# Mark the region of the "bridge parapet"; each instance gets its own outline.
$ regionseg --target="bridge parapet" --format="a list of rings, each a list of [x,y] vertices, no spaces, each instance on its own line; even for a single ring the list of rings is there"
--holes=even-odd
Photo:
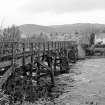
[[[60,68],[61,73],[63,69],[64,70],[67,70],[69,65],[68,62],[69,61],[71,61],[67,59],[77,60],[75,58],[77,57],[76,54],[74,54],[74,57],[70,57],[70,50],[73,50],[73,52],[71,53],[77,53],[77,50],[75,50],[77,46],[75,42],[65,41],[50,41],[46,42],[32,42],[28,43],[24,42],[0,42],[0,71],[3,67],[4,69],[2,77],[5,78],[5,75],[3,75],[6,73],[6,78],[3,82],[7,81],[6,80],[10,75],[7,76],[7,75],[8,74],[12,74],[13,71],[14,73],[15,71],[15,69],[21,67],[24,69],[25,72],[26,65],[30,65],[29,70],[30,77],[32,77],[32,72],[36,71],[38,76],[37,75],[38,79],[40,77],[40,73],[42,72],[41,68],[43,69],[44,67],[48,72],[50,69],[51,82],[54,84],[54,76],[56,69],[57,66],[61,67]],[[44,64],[44,62],[47,62],[47,65]],[[10,70],[9,69],[11,66],[12,68],[12,70]],[[8,71],[12,73],[9,73],[6,72]],[[4,68],[8,68],[8,69],[6,69]],[[3,86],[3,83],[2,84]]]

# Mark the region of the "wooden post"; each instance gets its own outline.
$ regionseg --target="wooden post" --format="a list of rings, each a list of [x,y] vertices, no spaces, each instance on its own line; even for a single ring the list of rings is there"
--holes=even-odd
[[[60,49],[59,53],[60,61],[60,72],[62,72],[62,54],[61,45],[61,41],[59,42],[60,44]]]
[[[59,51],[59,40],[58,42],[58,53]]]
[[[61,42],[61,48],[63,48],[63,42]]]
[[[24,68],[25,64],[25,43],[22,43],[23,47],[22,45],[23,49],[23,54],[22,65]]]
[[[54,74],[56,71],[56,41],[53,43],[55,44],[54,48],[55,46],[54,50],[55,48],[55,52],[54,63]]]
[[[67,41],[67,60],[68,58],[68,53],[69,49],[68,51],[69,45],[69,41]]]
[[[54,72],[52,68],[52,58],[49,54],[48,57],[48,66],[50,69],[51,82],[53,86],[55,84],[54,77]]]
[[[15,45],[16,43],[15,42],[11,42],[12,46],[12,65],[11,63],[12,67],[13,72],[15,69],[16,60],[15,57]]]
[[[36,57],[36,51],[37,53],[36,49],[37,51],[36,41],[34,44],[34,49],[35,49],[34,53],[34,57]]]
[[[64,40],[63,42],[63,51],[64,49]]]
[[[58,48],[59,50],[58,50],[60,54],[60,41],[58,43]]]
[[[63,40],[61,43],[61,47],[63,50]]]
[[[31,63],[30,76],[30,80],[32,78],[33,66],[33,52],[34,54],[33,47],[33,43],[30,43],[31,51]]]
[[[4,51],[4,42],[1,42],[1,46],[2,44],[1,49],[1,57],[3,55]]]
[[[58,48],[58,42],[56,40],[55,44],[56,52]]]
[[[31,63],[33,67],[33,56],[34,52],[33,48],[33,44],[32,42],[30,46],[31,48]]]
[[[57,52],[59,48],[59,42],[57,40]]]
[[[53,44],[53,40],[51,43],[52,50],[53,52],[53,46],[54,48]]]
[[[45,42],[43,42],[43,50],[45,54]]]
[[[64,40],[64,50],[66,47],[65,41]]]
[[[56,51],[56,40],[54,43],[54,51]]]
[[[37,84],[39,84],[39,81],[38,80],[40,76],[40,63],[39,65],[40,61],[40,42],[36,43],[38,44],[38,48],[37,51],[38,49],[37,54]]]
[[[55,84],[54,77],[54,72],[52,68],[52,63],[51,61],[49,66],[51,70],[51,82],[53,86]]]
[[[52,68],[52,59],[51,55],[49,51],[50,51],[50,47],[49,44],[50,44],[48,40],[48,65],[51,71],[50,70],[51,80],[52,85],[56,84],[54,82],[54,72]]]
[[[43,42],[43,50],[42,61],[44,61],[45,53],[45,42]]]
[[[63,42],[63,50],[64,48],[64,40]]]
[[[40,42],[38,42],[38,62],[40,62]]]
[[[61,40],[60,42],[60,51],[61,49]]]
[[[64,53],[66,57],[66,42],[64,40]]]
[[[34,62],[35,52],[35,43],[33,41],[33,64],[34,66]]]
[[[48,54],[50,49],[49,46],[49,40],[48,42]]]

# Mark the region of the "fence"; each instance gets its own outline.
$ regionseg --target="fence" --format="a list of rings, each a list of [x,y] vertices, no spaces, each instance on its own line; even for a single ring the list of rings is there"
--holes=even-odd
[[[1,76],[0,83],[1,83],[0,88],[3,84],[12,73],[13,72],[14,72],[17,67],[24,67],[28,64],[32,64],[31,65],[33,69],[35,66],[35,61],[37,64],[37,69],[40,69],[40,66],[44,68],[45,68],[50,71],[51,79],[52,83],[54,83],[54,72],[56,69],[57,58],[58,60],[57,56],[59,55],[59,61],[61,56],[62,57],[65,54],[67,55],[67,50],[72,48],[72,47],[76,48],[76,46],[77,46],[75,42],[71,41],[58,41],[52,42],[54,41],[49,41],[47,42],[32,42],[28,43],[18,42],[0,42],[0,69],[2,72],[3,68],[7,68],[5,67],[9,68],[4,70],[4,74]],[[44,58],[47,54],[48,62],[48,66],[44,65],[42,62],[43,56]],[[55,59],[53,59],[54,65],[54,69],[52,69],[52,57]],[[41,76],[40,73],[41,72],[36,73]],[[56,56],[53,57],[54,53]],[[60,65],[61,67],[63,66],[61,65]],[[66,49],[66,53],[65,52]],[[65,56],[67,57],[69,56]],[[32,72],[31,73],[32,75]]]

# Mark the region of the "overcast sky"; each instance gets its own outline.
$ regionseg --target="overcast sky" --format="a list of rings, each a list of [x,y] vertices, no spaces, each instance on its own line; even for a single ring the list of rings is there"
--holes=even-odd
[[[14,24],[16,25],[27,24],[31,24],[48,25],[56,25],[65,24],[82,23],[98,23],[105,24],[105,0],[0,0],[0,22],[3,26],[8,25]]]

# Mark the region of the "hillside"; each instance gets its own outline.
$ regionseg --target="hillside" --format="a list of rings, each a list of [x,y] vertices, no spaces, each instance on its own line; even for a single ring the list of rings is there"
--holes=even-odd
[[[97,24],[83,23],[76,23],[78,24],[74,24],[60,25],[46,26],[37,25],[33,24],[26,24],[19,26],[19,29],[25,34],[31,34],[43,32],[48,33],[59,32],[63,32],[67,33],[70,32],[68,33],[79,32],[84,32],[82,33],[91,32],[97,32],[95,33],[100,32],[98,33],[105,31],[105,25],[103,24]]]
[[[25,24],[20,26],[19,27],[20,31],[27,35],[31,35],[36,34],[41,32],[50,33],[54,32],[56,30],[51,27],[43,26],[32,24]]]
[[[69,33],[78,32],[84,33],[89,32],[97,32],[95,33],[100,32],[98,33],[103,32],[104,29],[105,31],[105,25],[103,24],[97,24],[83,23],[79,23],[75,24],[71,24],[61,25],[55,25],[50,27],[55,28],[56,31],[63,32],[71,32]]]
[[[82,41],[85,42],[83,43],[88,42],[88,37],[89,37],[91,33],[95,32],[95,34],[99,36],[101,35],[99,34],[104,32],[105,34],[105,25],[103,24],[98,24],[82,23],[76,23],[78,24],[73,24],[61,25],[45,26],[36,25],[32,24],[26,24],[19,26],[20,31],[26,36],[31,37],[32,37],[33,40],[38,40],[36,39],[45,40],[47,39],[52,40],[78,40],[78,38],[82,38]],[[43,32],[45,33],[41,34],[39,33]],[[68,34],[65,34],[66,33]]]

